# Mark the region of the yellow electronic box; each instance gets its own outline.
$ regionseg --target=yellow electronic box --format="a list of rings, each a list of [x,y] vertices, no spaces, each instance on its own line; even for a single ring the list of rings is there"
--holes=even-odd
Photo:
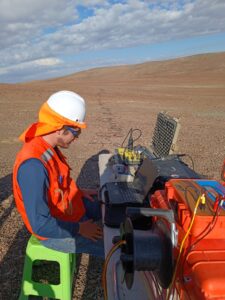
[[[116,154],[118,157],[119,162],[127,165],[131,165],[136,164],[134,165],[140,164],[142,160],[142,156],[140,152],[126,148],[121,148],[123,147],[116,149]]]

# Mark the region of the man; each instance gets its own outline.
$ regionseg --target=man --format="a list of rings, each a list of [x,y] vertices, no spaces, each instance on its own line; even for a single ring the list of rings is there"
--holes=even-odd
[[[40,239],[41,243],[47,247],[64,252],[79,253],[87,253],[104,257],[102,234],[102,228],[93,222],[101,218],[101,210],[100,203],[88,194],[78,188],[75,182],[70,176],[70,168],[59,148],[69,148],[70,144],[79,137],[82,129],[87,127],[84,121],[85,115],[85,103],[84,99],[74,92],[66,91],[61,91],[52,95],[41,107],[39,113],[39,122],[33,124],[19,137],[24,143],[22,148],[16,158],[13,173],[13,188],[16,205],[28,230],[35,236]]]

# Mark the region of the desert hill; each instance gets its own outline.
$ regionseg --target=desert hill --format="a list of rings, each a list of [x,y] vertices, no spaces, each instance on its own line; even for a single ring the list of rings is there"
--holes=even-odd
[[[27,234],[14,206],[11,182],[11,175],[15,156],[21,145],[17,138],[23,130],[32,122],[37,121],[39,106],[54,92],[67,89],[75,91],[85,98],[87,103],[87,120],[88,127],[66,153],[72,168],[72,176],[77,179],[79,185],[83,187],[94,188],[98,187],[99,182],[97,162],[99,153],[106,151],[112,151],[121,144],[130,128],[138,128],[142,131],[142,135],[136,143],[149,146],[157,115],[161,111],[166,111],[171,115],[180,119],[181,128],[177,144],[179,153],[185,153],[189,155],[183,159],[197,171],[206,175],[210,178],[220,178],[221,166],[225,156],[225,52],[221,53],[204,54],[163,61],[146,62],[141,64],[92,69],[67,76],[43,81],[36,81],[19,84],[0,84],[0,114],[1,118],[0,131],[0,167],[1,171],[0,186],[0,213],[1,217],[0,230],[1,244],[0,253],[2,279],[5,284],[1,284],[3,299],[18,299],[23,260]],[[99,299],[101,279],[95,272],[102,272],[95,260],[88,273],[93,282],[85,287],[84,295],[95,292],[90,299]],[[75,292],[79,296],[79,290],[85,281],[85,268],[78,274]]]
[[[179,80],[189,81],[191,82],[198,79],[204,82],[204,80],[214,80],[213,75],[219,75],[224,76],[225,70],[225,52],[220,53],[202,54],[162,61],[154,61],[142,63],[141,64],[96,68],[80,72],[67,76],[49,80],[32,82],[31,85],[36,85],[41,84],[48,85],[52,83],[59,83],[65,80],[70,82],[76,80],[80,81],[86,80],[96,82],[102,81],[107,82],[118,82],[122,80],[129,81],[136,80],[143,81],[151,79],[152,80],[160,83],[162,78],[166,79],[169,82],[175,79],[168,76],[172,76]],[[224,84],[224,81],[216,76],[215,81],[218,85],[218,83]]]

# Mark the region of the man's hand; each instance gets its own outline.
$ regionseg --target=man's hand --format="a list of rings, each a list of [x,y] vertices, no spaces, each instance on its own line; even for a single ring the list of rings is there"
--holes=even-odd
[[[93,199],[92,194],[93,196],[98,194],[98,191],[97,190],[89,189],[84,189],[82,190],[83,196],[84,197],[93,202],[94,201],[94,197]]]
[[[92,221],[91,219],[84,222],[79,223],[79,231],[78,233],[84,237],[92,240],[93,241],[97,241],[97,240],[102,238],[103,236],[103,232],[101,227],[94,223],[93,224],[93,219]]]

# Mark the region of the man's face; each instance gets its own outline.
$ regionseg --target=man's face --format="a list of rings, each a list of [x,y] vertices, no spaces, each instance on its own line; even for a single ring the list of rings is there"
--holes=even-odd
[[[81,131],[79,128],[75,128],[64,126],[64,128],[60,130],[59,131],[57,142],[57,146],[61,147],[62,148],[69,148],[70,144],[76,139],[78,138]]]

